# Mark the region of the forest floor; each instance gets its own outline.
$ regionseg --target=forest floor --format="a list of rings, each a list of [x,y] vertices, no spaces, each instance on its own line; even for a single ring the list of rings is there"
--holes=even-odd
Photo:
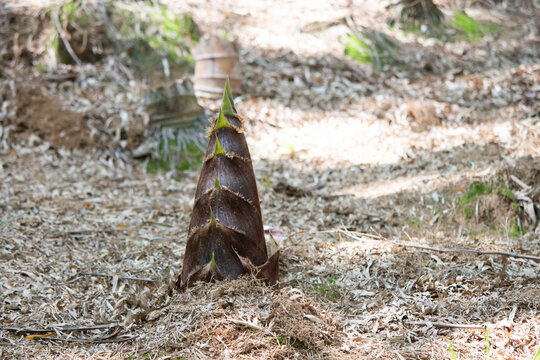
[[[225,34],[241,47],[244,96],[236,107],[244,119],[267,233],[273,233],[281,248],[279,285],[272,289],[248,277],[231,282],[199,283],[182,293],[171,291],[180,271],[199,171],[147,174],[144,164],[132,158],[129,150],[144,124],[144,106],[137,95],[117,91],[114,62],[68,66],[43,74],[15,56],[9,63],[2,59],[0,129],[0,359],[451,359],[450,343],[457,359],[532,359],[540,344],[540,261],[525,257],[540,257],[540,48],[538,7],[466,8],[469,15],[499,24],[499,31],[472,42],[447,42],[391,32],[402,45],[402,63],[378,72],[343,55],[341,18],[352,15],[357,24],[383,31],[388,13],[383,2],[311,1],[235,1],[169,3],[172,10],[191,13],[204,33]],[[1,4],[2,10],[26,14],[29,23],[41,10],[20,1]],[[510,253],[501,255],[464,252],[457,249]],[[1,36],[11,35],[4,21]],[[446,253],[433,248],[455,249]]]

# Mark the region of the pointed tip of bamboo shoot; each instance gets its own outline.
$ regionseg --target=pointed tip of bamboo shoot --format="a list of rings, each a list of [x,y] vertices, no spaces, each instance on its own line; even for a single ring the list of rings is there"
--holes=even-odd
[[[211,226],[215,226],[217,222],[217,221],[215,217],[211,206],[210,207],[210,224]]]
[[[231,126],[229,122],[224,114],[226,114],[228,110],[224,109],[223,104],[221,108],[217,119],[216,124],[214,128],[214,131],[219,129],[220,128],[225,127],[230,128]]]
[[[234,100],[231,89],[230,88],[229,76],[227,75],[226,81],[224,89],[224,95],[225,93],[231,104],[235,103],[234,102]]]
[[[214,188],[217,190],[221,189],[221,186],[217,175],[217,171],[216,170],[214,171],[215,175],[215,181]]]
[[[226,115],[231,115],[236,116],[237,114],[235,111],[233,104],[234,101],[232,96],[227,77],[227,81],[223,93],[221,108],[221,111]]]
[[[220,143],[218,138],[216,134],[216,140],[213,155],[215,156],[219,154],[225,154],[225,152],[221,144]]]

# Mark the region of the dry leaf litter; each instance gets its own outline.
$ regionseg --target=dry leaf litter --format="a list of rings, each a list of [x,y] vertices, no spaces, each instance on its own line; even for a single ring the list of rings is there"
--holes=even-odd
[[[436,327],[436,323],[488,326],[491,358],[530,359],[540,345],[539,264],[530,260],[454,253],[445,254],[395,246],[394,241],[442,247],[540,254],[539,228],[540,154],[538,32],[530,23],[539,10],[470,9],[470,14],[504,24],[504,32],[497,38],[488,36],[473,43],[415,39],[393,34],[402,44],[398,57],[402,65],[380,73],[346,59],[338,39],[342,32],[341,17],[352,15],[359,25],[382,30],[386,15],[383,4],[372,2],[309,2],[268,2],[168,3],[174,11],[191,13],[204,32],[226,32],[241,45],[245,96],[237,109],[245,117],[267,232],[274,233],[282,248],[281,279],[278,288],[269,288],[250,278],[224,283],[200,284],[179,294],[173,288],[180,269],[198,172],[148,174],[127,152],[141,142],[148,121],[139,96],[118,90],[118,83],[130,85],[130,75],[113,56],[99,64],[61,67],[49,74],[30,73],[24,61],[4,67],[0,80],[1,114],[0,193],[0,358],[116,359],[133,358],[337,358],[428,359],[449,357],[448,339],[459,358],[485,359],[485,329]],[[508,199],[492,194],[477,199],[470,217],[465,216],[460,201],[473,181],[503,181],[513,192],[525,233],[510,237],[517,210]],[[25,2],[2,3],[3,31],[12,13],[39,14],[41,10]],[[336,23],[326,30],[313,32],[313,23]],[[209,101],[204,105],[212,111],[217,106]]]

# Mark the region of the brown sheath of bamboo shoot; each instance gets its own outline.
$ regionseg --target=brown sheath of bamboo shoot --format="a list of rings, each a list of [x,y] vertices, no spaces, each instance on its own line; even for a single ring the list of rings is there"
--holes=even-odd
[[[207,149],[196,191],[193,211],[188,233],[188,237],[180,281],[180,288],[184,288],[199,280],[208,281],[212,279],[234,279],[249,271],[253,271],[270,284],[274,284],[278,279],[279,272],[278,268],[279,250],[269,258],[265,242],[261,212],[254,173],[250,155],[244,134],[242,121],[236,112],[227,82],[224,93],[222,107],[219,115],[212,125]]]

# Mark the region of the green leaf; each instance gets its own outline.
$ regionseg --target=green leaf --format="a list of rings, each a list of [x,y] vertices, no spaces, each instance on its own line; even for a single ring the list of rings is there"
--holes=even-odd
[[[375,60],[373,59],[371,46],[361,39],[353,35],[347,35],[345,42],[345,54],[354,58],[361,63],[366,63],[375,64]]]
[[[489,329],[487,325],[486,326],[486,359],[489,360]]]
[[[224,114],[225,113],[226,114],[227,112],[228,111],[223,108],[223,104],[222,107],[220,110],[216,124],[214,128],[214,131],[219,129],[220,128],[225,127],[230,128],[231,126],[226,117]]]
[[[533,359],[531,360],[540,360],[540,345],[537,350]]]
[[[213,155],[214,156],[218,155],[219,154],[226,154],[223,148],[220,143],[218,138],[216,134],[216,141],[214,150]]]
[[[454,15],[450,22],[450,26],[460,31],[468,40],[475,41],[483,37],[485,34],[492,33],[497,29],[497,27],[480,23],[462,11],[457,11]]]
[[[461,206],[472,203],[477,200],[480,196],[484,195],[491,194],[492,190],[492,186],[486,183],[475,181],[470,186],[467,192],[464,197],[460,199],[459,204]]]
[[[237,115],[234,109],[233,104],[233,99],[229,84],[229,80],[227,76],[227,78],[225,86],[223,93],[222,103],[220,113],[221,115],[221,112],[226,115],[231,115],[235,116]]]
[[[224,92],[231,103],[231,104],[234,103],[234,99],[231,91],[229,81],[229,77],[227,76],[225,85]]]
[[[458,11],[455,15],[451,24],[463,31],[464,33],[472,35],[474,37],[482,37],[483,33],[481,25],[474,19],[469,16],[463,11]]]
[[[456,360],[457,359],[455,354],[451,343],[449,339],[448,341],[447,339],[448,343],[452,357],[453,360]]]
[[[271,257],[273,255],[279,250],[279,247],[277,243],[271,233],[270,234],[270,252],[269,256]]]

